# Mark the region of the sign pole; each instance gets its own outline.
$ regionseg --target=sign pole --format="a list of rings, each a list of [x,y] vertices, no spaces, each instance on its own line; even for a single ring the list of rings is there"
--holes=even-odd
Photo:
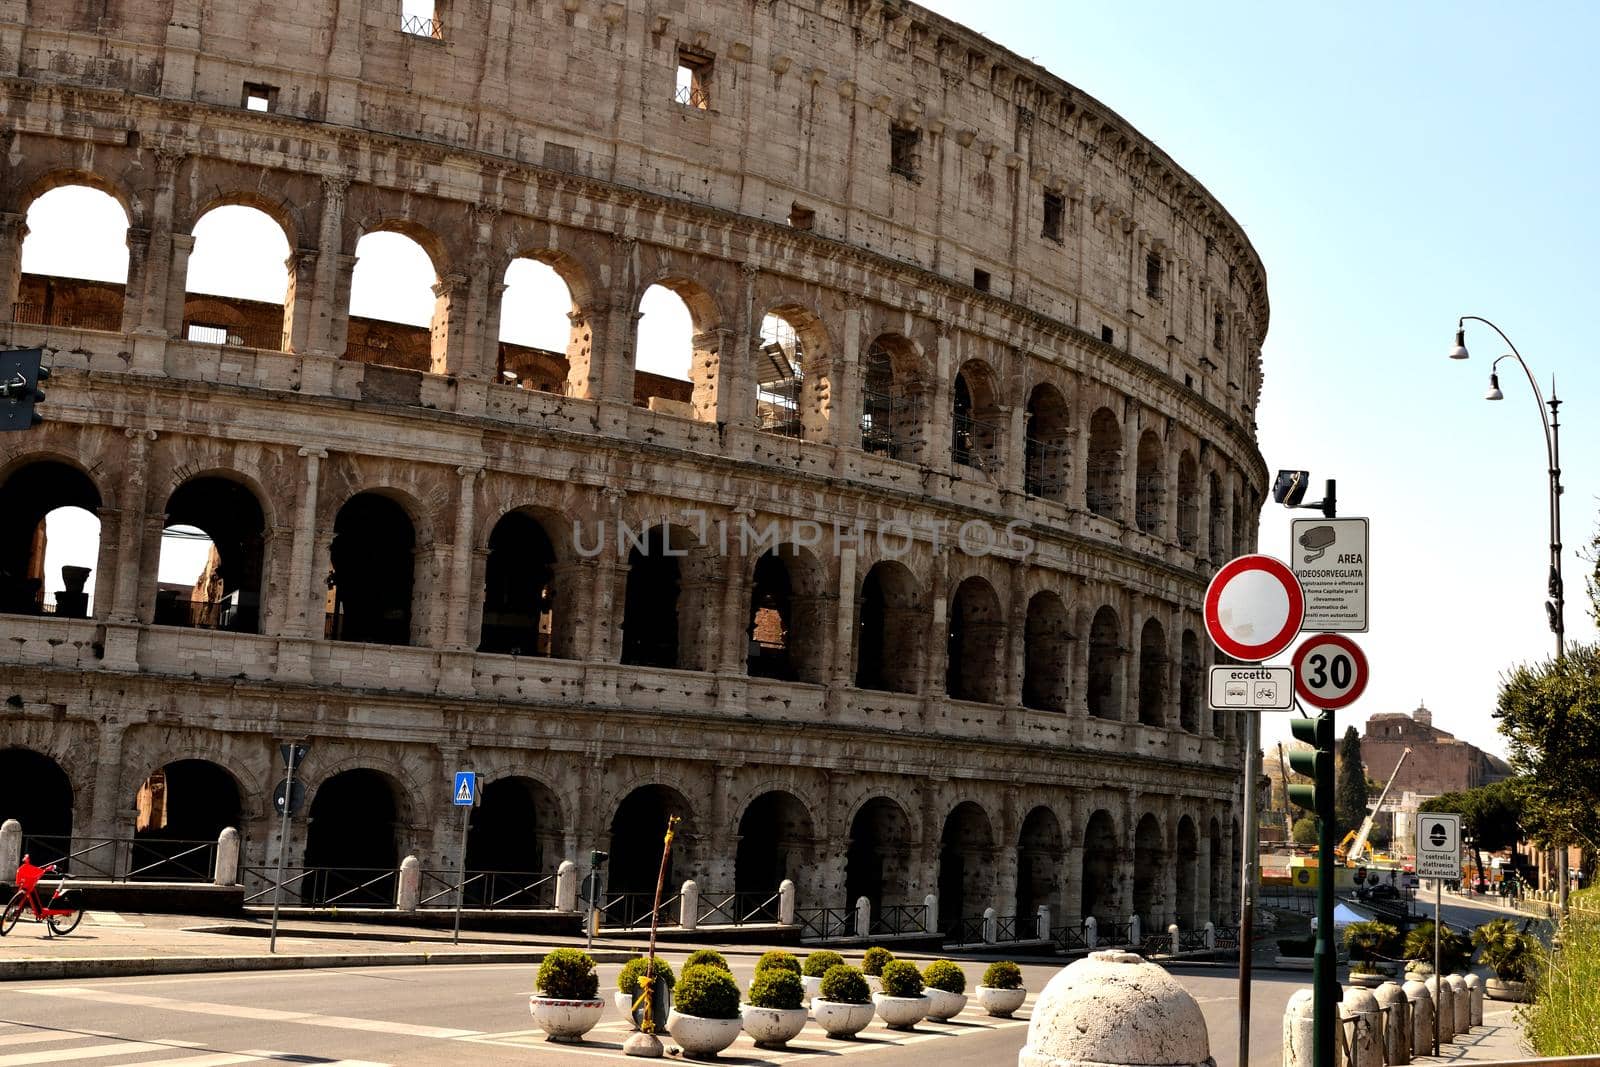
[[[1442,990],[1443,985],[1441,945],[1442,899],[1442,879],[1436,878],[1436,902],[1434,940],[1434,961],[1435,991]],[[1440,1043],[1440,1024],[1438,1006],[1436,1001],[1433,1017],[1433,1055],[1439,1055]]]
[[[1339,1020],[1339,998],[1337,945],[1334,924],[1334,898],[1336,826],[1335,791],[1331,780],[1326,789],[1318,788],[1318,880],[1317,913],[1318,937],[1314,952],[1314,976],[1313,997],[1315,1038],[1314,1047],[1314,1067],[1336,1067]],[[1321,714],[1328,719],[1328,736],[1336,736],[1333,729],[1334,711],[1322,708]]]
[[[459,933],[466,886],[466,872],[465,868],[472,806],[462,806],[463,821],[459,854],[458,875],[459,882],[454,922],[453,944],[459,945]]]
[[[1244,777],[1244,800],[1240,912],[1238,933],[1239,971],[1238,981],[1240,1016],[1238,1043],[1238,1067],[1248,1067],[1250,1056],[1250,1035],[1253,938],[1253,914],[1258,859],[1257,794],[1256,784],[1259,779],[1258,758],[1260,743],[1260,722],[1258,712],[1247,712],[1246,755]]]
[[[293,803],[293,793],[298,747],[297,743],[291,742],[288,746],[287,776],[285,780],[285,793],[280,828],[280,845],[274,891],[269,952],[275,953],[286,854],[288,849],[289,814]]]

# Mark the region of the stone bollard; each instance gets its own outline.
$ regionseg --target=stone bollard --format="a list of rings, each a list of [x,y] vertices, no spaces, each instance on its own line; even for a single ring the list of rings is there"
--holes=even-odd
[[[1209,921],[1204,925],[1204,939],[1205,945],[1208,950],[1214,950],[1216,946],[1215,926],[1213,922]]]
[[[865,896],[860,896],[856,902],[856,915],[855,920],[856,936],[864,940],[870,936],[871,920],[871,901]]]
[[[1048,905],[1039,905],[1036,910],[1036,937],[1040,940],[1049,940],[1051,936],[1051,913]]]
[[[1437,1022],[1437,1030],[1441,1044],[1449,1042],[1455,1037],[1454,1022],[1454,1007],[1453,992],[1447,981],[1441,982],[1436,974],[1427,978],[1425,984],[1433,1000]]]
[[[232,827],[225,827],[219,835],[214,867],[213,884],[219,886],[232,886],[237,884],[240,850],[238,831]],[[5,870],[3,863],[0,863],[0,872]]]
[[[1452,994],[1454,1013],[1454,1032],[1463,1035],[1471,1029],[1470,1008],[1470,996],[1463,977],[1457,973],[1446,976]]]
[[[1206,1024],[1197,1002],[1162,968],[1126,951],[1099,951],[1064,968],[1053,977],[1037,998],[1029,1024],[1027,1042],[1018,1054],[1017,1067],[1070,1067],[1080,1064],[1160,1064],[1166,1067],[1213,1067]]]
[[[982,917],[982,935],[985,944],[994,944],[998,939],[998,930],[997,913],[993,907],[985,908]]]
[[[927,928],[930,932],[939,930],[939,906],[937,894],[927,894],[924,899],[924,904],[927,910]]]
[[[1483,979],[1475,974],[1467,974],[1464,979],[1468,996],[1470,1009],[1469,1022],[1471,1026],[1483,1026],[1485,988]]]
[[[404,912],[417,912],[420,903],[421,869],[419,860],[414,856],[406,856],[400,865],[396,899],[397,910]]]
[[[797,890],[795,884],[792,880],[786,879],[781,882],[779,889],[779,922],[783,925],[794,925],[796,920],[796,898]]]
[[[1310,988],[1297,989],[1291,996],[1284,1011],[1282,1033],[1283,1067],[1312,1067],[1314,1060],[1314,1023],[1313,1016],[1314,994]],[[1336,1056],[1336,1062],[1341,1058]]]
[[[1176,956],[1179,954],[1181,946],[1181,938],[1179,926],[1175,923],[1168,925],[1167,931],[1169,938],[1171,955]]]
[[[1434,1003],[1430,991],[1423,981],[1411,980],[1404,984],[1403,989],[1411,1008],[1411,1051],[1413,1057],[1432,1055]]]
[[[9,884],[14,877],[14,873],[20,865],[22,833],[20,823],[15,819],[6,819],[0,826],[0,879]]]
[[[1408,998],[1399,984],[1393,981],[1386,981],[1376,988],[1374,995],[1381,1009],[1387,1009],[1387,1014],[1383,1016],[1383,1045],[1385,1052],[1385,1063],[1394,1067],[1410,1062],[1412,1039],[1407,1027]]]
[[[698,920],[699,888],[693,880],[687,880],[681,884],[680,893],[680,915],[679,924],[680,928],[686,931],[693,931],[697,928]]]
[[[575,913],[578,909],[578,869],[576,863],[570,860],[563,860],[558,867],[556,884],[555,905],[557,911],[568,914]]]
[[[1085,944],[1089,950],[1093,951],[1097,946],[1098,937],[1097,932],[1097,921],[1095,917],[1089,916],[1084,919],[1083,923]]]
[[[1340,1019],[1354,1019],[1354,1024],[1345,1027],[1348,1055],[1346,1062],[1351,1067],[1385,1067],[1380,1005],[1372,991],[1362,987],[1352,986],[1346,988],[1340,1006]]]

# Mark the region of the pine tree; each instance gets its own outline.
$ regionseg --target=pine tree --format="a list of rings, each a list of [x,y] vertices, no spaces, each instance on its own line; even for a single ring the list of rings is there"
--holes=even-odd
[[[1365,770],[1361,754],[1360,738],[1354,726],[1348,726],[1339,744],[1336,795],[1336,833],[1341,839],[1346,832],[1359,828],[1367,816],[1368,790]]]

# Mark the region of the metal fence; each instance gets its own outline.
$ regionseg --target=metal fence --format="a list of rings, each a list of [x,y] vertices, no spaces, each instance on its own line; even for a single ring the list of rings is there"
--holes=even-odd
[[[924,903],[915,905],[887,905],[873,911],[869,927],[869,934],[887,936],[929,932],[928,917],[928,908]]]
[[[409,35],[430,38],[438,40],[443,40],[443,25],[442,20],[411,15],[402,17],[401,31]]]
[[[1119,921],[1109,920],[1098,924],[1097,931],[1097,945],[1102,946],[1123,946],[1130,945],[1132,941],[1131,921]]]
[[[855,909],[837,909],[831,908],[797,909],[795,914],[796,922],[800,928],[802,941],[821,941],[843,939],[855,936]]]
[[[944,919],[942,932],[948,942],[955,944],[981,944],[985,942],[984,932],[985,920],[981,917],[966,918],[955,916]]]
[[[696,925],[742,925],[754,923],[769,923],[776,924],[780,922],[779,893],[768,894],[744,892],[726,893],[713,893],[701,891],[696,911]]]
[[[56,864],[58,874],[69,878],[123,882],[141,881],[210,883],[214,878],[217,842],[159,838],[90,838],[50,835],[23,835],[22,850],[38,866]]]
[[[1064,952],[1088,950],[1087,933],[1085,925],[1058,927],[1051,930],[1051,940],[1056,950]]]
[[[651,919],[654,892],[622,892],[607,895],[601,908],[604,925],[617,928],[632,929],[649,926]],[[677,926],[680,900],[678,892],[661,898],[657,926]]]
[[[244,347],[272,351],[285,349],[285,341],[281,325],[244,324],[216,325],[198,322],[185,323],[183,330],[184,339],[193,343],[230,347]]]
[[[555,905],[556,876],[551,872],[468,871],[464,881],[457,871],[421,869],[419,908],[449,908],[455,906],[459,897],[462,907],[477,909],[505,909],[510,910],[553,909]]]
[[[283,884],[284,902],[319,907],[366,908],[393,908],[397,902],[398,871],[393,869],[302,867],[285,867]],[[277,868],[273,866],[253,867],[247,866],[240,869],[246,890],[245,905],[269,905],[273,900]]]
[[[20,324],[52,326],[117,332],[121,330],[121,313],[93,307],[51,307],[29,302],[15,302],[12,307],[12,322]]]

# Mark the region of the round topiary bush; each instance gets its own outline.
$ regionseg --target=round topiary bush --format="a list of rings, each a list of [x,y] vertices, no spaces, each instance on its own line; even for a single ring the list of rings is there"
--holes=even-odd
[[[965,990],[965,974],[958,965],[949,960],[937,960],[930,963],[921,974],[926,987],[956,994],[962,994]]]
[[[801,973],[801,963],[793,954],[783,950],[772,950],[763,954],[759,959],[755,968],[757,973],[774,968],[790,971],[798,977]]]
[[[906,961],[891,960],[884,964],[881,975],[882,990],[887,996],[907,998],[921,996],[924,985],[923,978],[914,964]]]
[[[803,962],[801,972],[803,976],[812,977],[822,977],[833,967],[841,965],[845,962],[841,955],[830,950],[819,950],[809,953]]]
[[[751,984],[748,996],[748,1003],[756,1007],[785,1010],[800,1009],[803,1001],[803,989],[798,972],[780,966],[758,969]]]
[[[885,948],[878,946],[874,946],[867,949],[863,956],[862,971],[868,976],[881,976],[884,965],[895,959],[893,954]]]
[[[641,956],[627,962],[620,971],[617,982],[618,988],[624,993],[637,997],[641,991],[641,982],[646,973],[649,959]],[[668,988],[673,988],[676,978],[671,967],[664,959],[657,957],[654,962],[654,976],[658,979],[663,980]]]
[[[862,974],[857,968],[842,963],[830,967],[823,976],[819,996],[821,1000],[837,1003],[854,1004],[867,1004],[871,1002],[871,991]]]
[[[541,963],[536,976],[535,993],[554,999],[571,1000],[594,1000],[598,989],[598,976],[593,958],[579,949],[563,948],[550,952]]]
[[[689,967],[700,966],[712,966],[731,973],[731,969],[723,955],[715,950],[701,949],[695,951],[689,955],[684,964],[686,972]]]
[[[1022,973],[1017,964],[1010,961],[997,961],[990,964],[984,973],[982,985],[990,988],[1001,989],[1017,989],[1022,987]]]
[[[712,1019],[739,1019],[740,991],[730,972],[711,964],[686,965],[674,989],[674,1008],[679,1014]]]

